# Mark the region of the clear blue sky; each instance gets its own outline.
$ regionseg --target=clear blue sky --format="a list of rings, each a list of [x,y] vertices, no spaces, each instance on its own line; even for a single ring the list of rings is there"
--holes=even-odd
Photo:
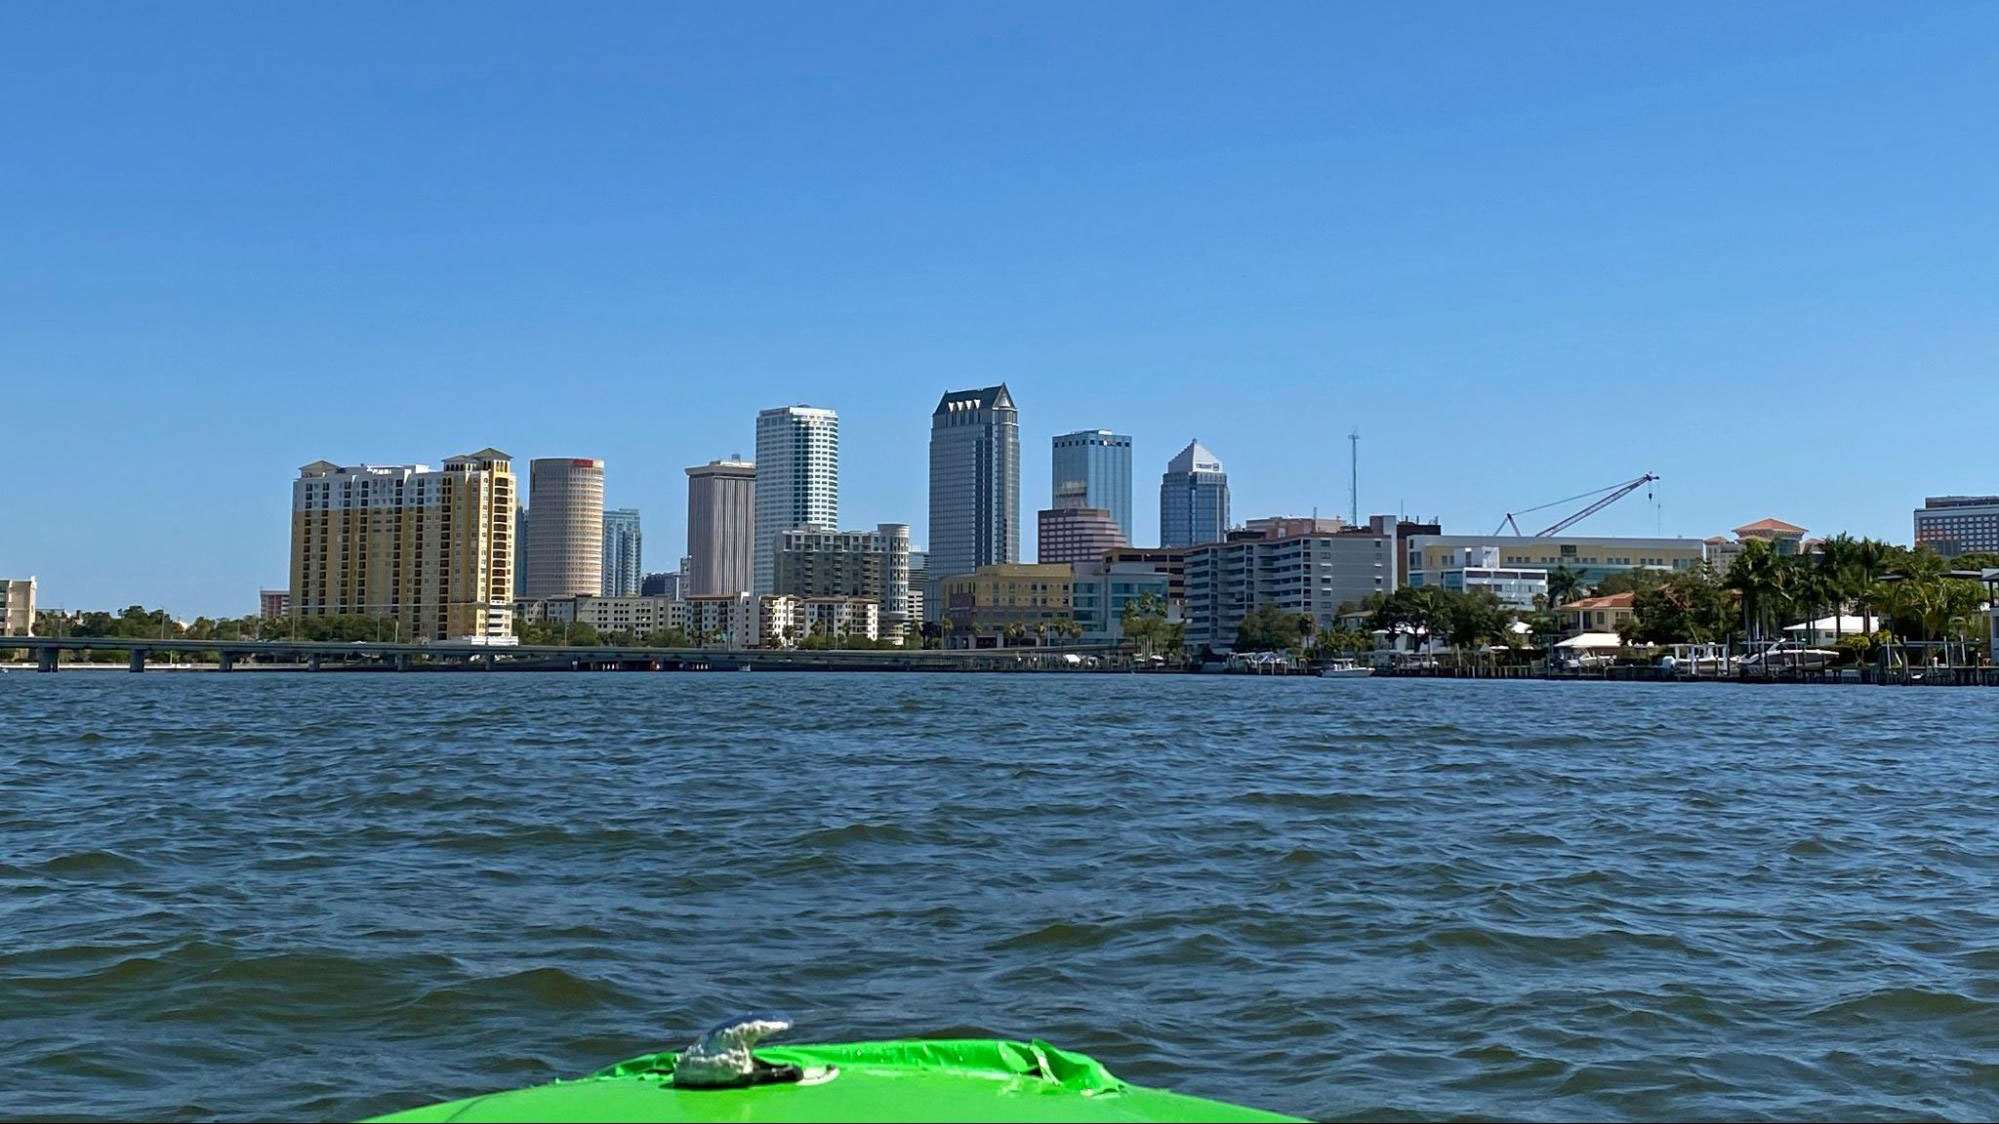
[[[644,510],[648,568],[670,568],[684,543],[684,466],[749,448],[757,408],[805,401],[843,414],[842,523],[909,521],[924,540],[927,417],[942,390],[1008,381],[1022,411],[1024,534],[1047,499],[1050,435],[1096,425],[1134,433],[1138,537],[1155,541],[1157,473],[1191,435],[1227,462],[1237,518],[1346,507],[1346,430],[1363,430],[1362,509],[1441,516],[1450,531],[1488,532],[1505,511],[1650,471],[1663,475],[1656,508],[1635,497],[1583,526],[1604,533],[1709,535],[1761,516],[1903,540],[1924,493],[1999,490],[1993,440],[1999,381],[1999,4],[1153,4],[13,5],[0,10],[0,376],[0,575],[39,574],[46,606],[161,605],[180,615],[252,612],[258,586],[284,584],[290,480],[307,461],[429,461],[476,448],[607,458],[609,502]]]

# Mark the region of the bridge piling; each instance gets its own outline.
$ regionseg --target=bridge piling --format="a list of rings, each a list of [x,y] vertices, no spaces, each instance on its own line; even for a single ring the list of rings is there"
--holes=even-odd
[[[132,648],[129,654],[129,671],[136,673],[146,670],[147,650],[142,648]]]

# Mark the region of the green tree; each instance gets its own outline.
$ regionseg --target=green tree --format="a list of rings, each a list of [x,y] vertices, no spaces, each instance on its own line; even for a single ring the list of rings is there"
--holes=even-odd
[[[1549,571],[1547,581],[1551,606],[1559,607],[1577,598],[1585,587],[1583,572],[1569,567],[1565,564],[1558,564],[1554,569]]]

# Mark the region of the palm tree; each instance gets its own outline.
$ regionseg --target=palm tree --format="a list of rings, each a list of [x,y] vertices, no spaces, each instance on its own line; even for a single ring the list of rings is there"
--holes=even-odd
[[[1730,568],[1724,584],[1742,594],[1746,634],[1759,641],[1764,635],[1764,621],[1772,603],[1781,596],[1778,558],[1766,540],[1752,539],[1743,545],[1743,549]]]
[[[1583,575],[1582,571],[1571,569],[1565,564],[1558,564],[1555,569],[1549,571],[1547,580],[1549,600],[1552,606],[1559,606],[1567,603],[1575,597],[1584,585]]]

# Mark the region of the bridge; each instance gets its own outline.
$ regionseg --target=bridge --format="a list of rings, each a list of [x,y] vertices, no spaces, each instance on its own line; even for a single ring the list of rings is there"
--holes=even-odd
[[[307,670],[588,670],[1034,671],[1039,670],[1123,670],[1129,666],[1129,650],[1116,643],[1082,644],[1055,647],[930,650],[916,649],[752,649],[664,648],[631,646],[495,645],[441,642],[232,641],[122,637],[48,637],[0,636],[0,651],[32,651],[39,672],[59,671],[62,652],[125,651],[130,672],[144,672],[150,659],[170,653],[215,656],[220,672],[257,659]]]

